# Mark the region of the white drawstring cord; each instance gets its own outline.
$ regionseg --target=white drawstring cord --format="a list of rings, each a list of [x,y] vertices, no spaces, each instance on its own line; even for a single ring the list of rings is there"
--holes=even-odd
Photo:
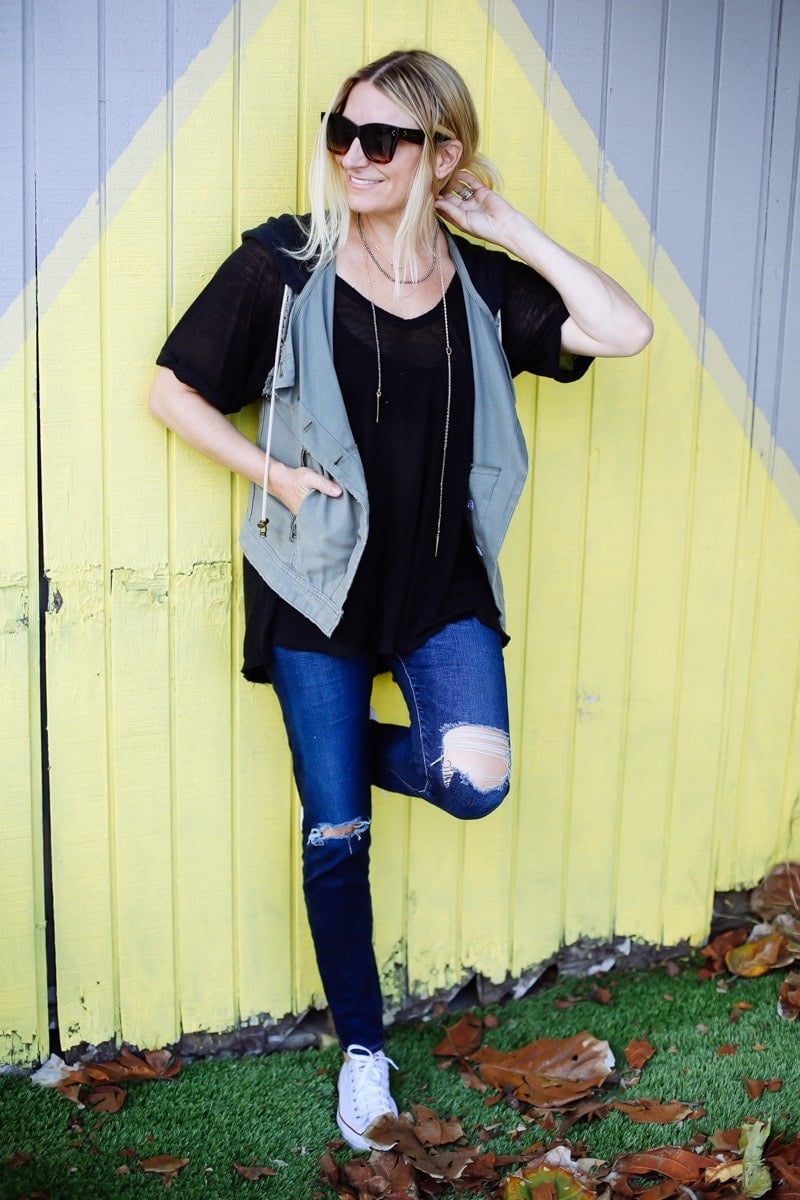
[[[284,325],[286,313],[292,291],[287,284],[284,289],[279,319],[279,326],[275,358],[272,375],[270,402],[265,449],[265,458],[262,495],[261,518],[257,524],[260,536],[266,537],[268,524],[267,511],[270,454],[272,438],[277,377],[285,332]]]

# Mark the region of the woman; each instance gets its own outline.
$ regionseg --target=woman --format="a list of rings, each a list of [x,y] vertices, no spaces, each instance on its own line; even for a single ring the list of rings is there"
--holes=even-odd
[[[510,760],[502,646],[506,638],[497,557],[527,469],[525,449],[515,411],[511,375],[527,370],[565,381],[581,377],[594,355],[635,355],[651,339],[651,322],[618,283],[553,242],[493,189],[494,173],[477,151],[478,121],[465,83],[449,65],[423,50],[392,53],[345,79],[324,115],[311,169],[311,217],[283,217],[249,232],[176,328],[161,353],[150,402],[154,414],[191,444],[254,484],[241,540],[245,555],[245,676],[274,684],[286,725],[303,812],[305,899],[321,976],[345,1057],[339,1077],[338,1125],[353,1149],[371,1148],[370,1128],[383,1113],[396,1113],[383,1044],[381,993],[373,950],[368,868],[371,785],[424,799],[463,819],[481,817],[497,807],[508,791]],[[390,669],[408,704],[410,727],[382,725],[369,716],[373,678]],[[269,375],[258,446],[241,435],[225,417],[259,395]],[[486,250],[449,234],[438,218],[503,252]]]

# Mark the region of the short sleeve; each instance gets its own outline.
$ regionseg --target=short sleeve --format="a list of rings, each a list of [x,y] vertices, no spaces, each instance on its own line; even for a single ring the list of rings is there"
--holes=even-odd
[[[260,397],[268,374],[273,364],[283,286],[276,265],[268,250],[255,239],[247,239],[223,263],[177,324],[158,355],[157,363],[172,370],[180,381],[198,392],[217,409],[226,414],[234,412]]]
[[[592,363],[592,358],[564,352],[561,347],[561,328],[569,313],[557,290],[531,267],[510,258],[505,263],[504,295],[501,310],[501,324],[503,345],[513,377],[525,371],[561,382],[570,382],[581,378]]]

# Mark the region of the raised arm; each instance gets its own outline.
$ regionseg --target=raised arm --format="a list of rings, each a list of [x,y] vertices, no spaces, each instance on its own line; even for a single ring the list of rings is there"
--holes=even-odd
[[[642,351],[652,338],[653,326],[650,319],[626,291],[611,277],[555,242],[500,195],[483,185],[468,172],[460,172],[455,184],[455,190],[436,200],[437,210],[451,223],[464,232],[499,246],[535,269],[557,289],[570,315],[562,326],[562,348],[570,353],[598,357],[617,357],[634,355]]]

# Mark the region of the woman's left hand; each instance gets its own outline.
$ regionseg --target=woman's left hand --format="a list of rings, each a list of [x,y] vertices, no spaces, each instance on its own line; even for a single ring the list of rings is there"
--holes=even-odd
[[[446,192],[441,194],[434,202],[436,210],[451,224],[463,232],[477,238],[506,248],[512,222],[520,216],[509,202],[496,192],[482,184],[476,176],[466,171],[459,171]]]
[[[569,313],[561,328],[562,350],[588,356],[625,356],[639,353],[651,340],[653,329],[652,322],[632,298],[614,279],[549,238],[538,226],[470,172],[462,169],[456,173],[446,192],[433,202],[438,213],[462,232],[500,247],[536,270],[558,291]]]

